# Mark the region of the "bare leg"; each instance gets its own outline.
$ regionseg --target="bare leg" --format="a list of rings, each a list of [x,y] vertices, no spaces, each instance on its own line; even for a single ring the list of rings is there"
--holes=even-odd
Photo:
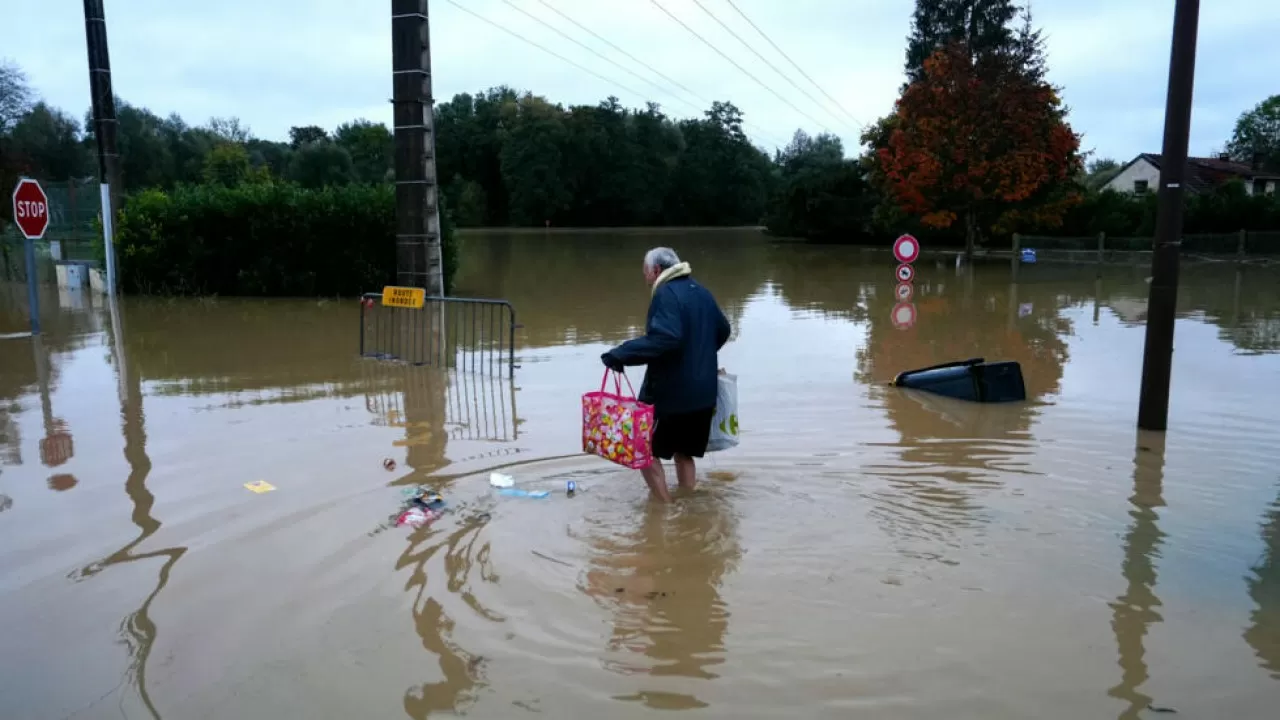
[[[681,488],[688,490],[693,490],[696,485],[696,468],[694,458],[679,454],[675,454],[674,458],[678,483]]]
[[[641,473],[645,480],[653,496],[665,503],[670,503],[672,499],[668,487],[664,468],[660,460],[655,458],[652,464],[647,467],[642,469]]]

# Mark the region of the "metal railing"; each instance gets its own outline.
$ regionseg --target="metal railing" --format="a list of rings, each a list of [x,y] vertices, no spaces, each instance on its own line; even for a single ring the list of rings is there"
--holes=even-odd
[[[504,300],[444,297],[426,297],[421,308],[383,306],[381,293],[365,293],[361,299],[360,324],[360,353],[362,357],[452,368],[462,372],[494,375],[501,374],[504,364],[509,377],[514,377],[516,316],[513,306]]]

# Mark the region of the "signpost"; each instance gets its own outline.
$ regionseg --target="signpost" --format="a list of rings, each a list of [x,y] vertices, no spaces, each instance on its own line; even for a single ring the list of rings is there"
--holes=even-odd
[[[911,264],[919,257],[920,249],[920,245],[916,238],[909,234],[903,234],[896,239],[893,245],[893,253],[898,262],[904,264]]]
[[[43,237],[49,225],[50,219],[48,197],[35,179],[23,178],[16,185],[13,195],[13,215],[15,222],[25,239],[25,252],[31,331],[34,336],[40,333],[39,313],[38,282],[34,243]]]
[[[382,301],[383,306],[416,309],[423,308],[425,300],[425,289],[413,287],[387,286],[383,288]]]

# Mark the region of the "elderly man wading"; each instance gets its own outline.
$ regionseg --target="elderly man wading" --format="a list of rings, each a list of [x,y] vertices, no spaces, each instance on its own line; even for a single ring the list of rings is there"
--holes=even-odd
[[[690,264],[682,262],[670,248],[655,248],[646,254],[643,265],[644,278],[652,288],[645,335],[626,342],[601,356],[606,367],[620,372],[625,366],[647,365],[647,369],[638,399],[654,406],[656,418],[653,439],[653,455],[663,460],[674,460],[679,487],[692,490],[695,485],[695,459],[705,455],[717,398],[718,351],[727,341],[731,333],[729,322],[710,292],[692,278]],[[641,472],[653,495],[665,502],[672,500],[662,463],[656,462]]]

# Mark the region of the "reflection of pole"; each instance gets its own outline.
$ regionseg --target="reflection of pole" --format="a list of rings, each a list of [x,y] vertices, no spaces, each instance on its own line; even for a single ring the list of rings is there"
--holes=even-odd
[[[1139,428],[1164,431],[1167,426],[1168,407],[1179,269],[1180,238],[1183,220],[1183,182],[1186,168],[1191,116],[1198,22],[1199,0],[1176,0],[1160,177],[1158,214],[1154,244],[1138,422]]]
[[[1251,613],[1249,626],[1244,633],[1244,639],[1254,649],[1262,666],[1271,672],[1273,678],[1280,680],[1280,497],[1265,516],[1261,533],[1264,546],[1263,557],[1252,569],[1253,576],[1247,579],[1249,594],[1258,607]]]
[[[1241,266],[1237,265],[1235,273],[1234,282],[1232,308],[1232,322],[1233,330],[1238,326],[1240,314],[1240,301],[1241,295],[1243,270]]]
[[[124,347],[122,322],[118,299],[114,296],[109,296],[108,303],[108,308],[111,320],[113,346],[117,371],[118,389],[118,395],[122,408],[126,402],[128,395],[126,379],[128,372],[127,360]]]
[[[51,400],[48,360],[41,338],[37,335],[32,337],[32,344],[37,378],[41,400],[44,425],[46,438],[52,435],[54,431],[53,422],[53,414]]]
[[[27,279],[30,325],[33,336],[41,333],[40,320],[38,284],[38,273],[35,254],[34,241],[26,238],[24,248]]]
[[[1157,508],[1164,506],[1162,489],[1165,448],[1163,435],[1139,432],[1134,465],[1134,492],[1130,499],[1132,521],[1124,537],[1122,574],[1127,584],[1125,592],[1111,603],[1113,632],[1116,640],[1122,677],[1121,682],[1108,691],[1109,696],[1128,702],[1129,706],[1120,716],[1121,720],[1136,720],[1151,703],[1151,698],[1138,690],[1150,678],[1145,659],[1144,641],[1150,625],[1162,620],[1157,610],[1161,603],[1154,592],[1157,578],[1154,561],[1165,534],[1159,529]]]
[[[1100,318],[1100,309],[1102,289],[1102,281],[1101,272],[1095,279],[1093,313],[1092,319],[1093,325],[1097,326]]]

